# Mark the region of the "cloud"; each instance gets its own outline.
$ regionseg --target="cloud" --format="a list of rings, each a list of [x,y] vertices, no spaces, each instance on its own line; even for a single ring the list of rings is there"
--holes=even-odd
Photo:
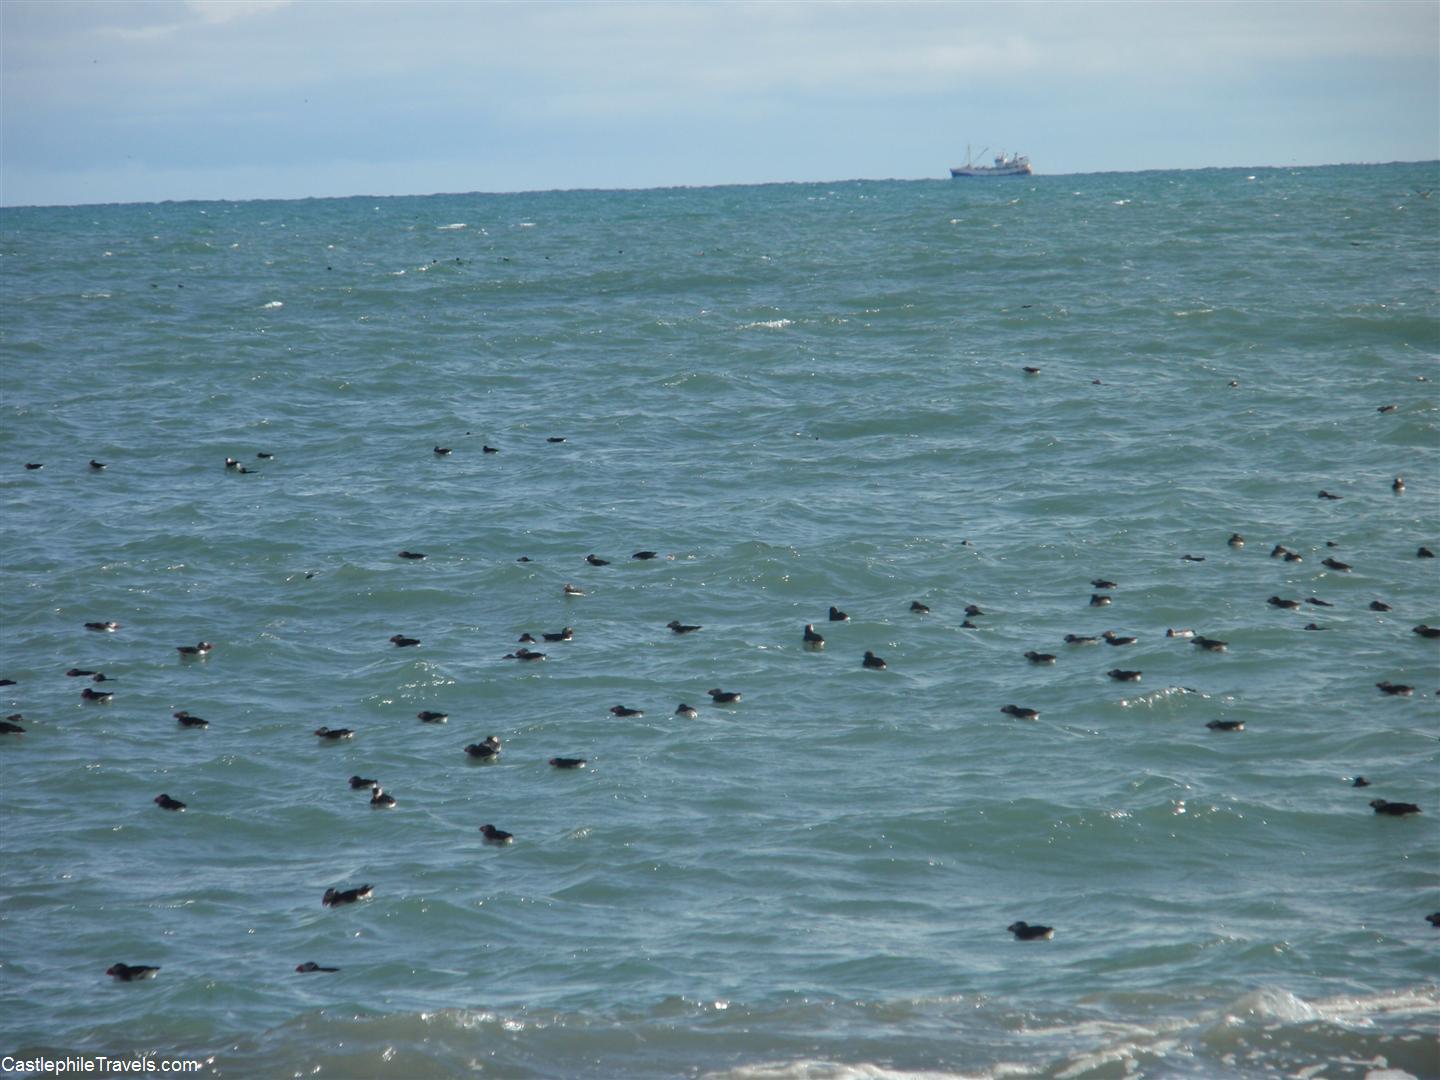
[[[264,14],[290,5],[293,0],[185,0],[187,8],[198,16],[203,22],[211,24],[220,24]]]

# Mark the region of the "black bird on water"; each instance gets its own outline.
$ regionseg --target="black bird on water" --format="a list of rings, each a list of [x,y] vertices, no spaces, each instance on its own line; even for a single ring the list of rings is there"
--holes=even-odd
[[[154,978],[161,968],[157,966],[141,965],[129,965],[117,962],[107,969],[106,974],[115,978],[120,981],[133,981]]]
[[[371,896],[373,889],[372,885],[366,884],[355,888],[346,890],[338,890],[334,888],[327,888],[322,899],[322,906],[339,906],[353,903]]]
[[[1052,940],[1054,935],[1054,927],[1031,925],[1024,921],[1018,921],[1011,924],[1006,928],[1019,940],[1025,941],[1034,940]]]

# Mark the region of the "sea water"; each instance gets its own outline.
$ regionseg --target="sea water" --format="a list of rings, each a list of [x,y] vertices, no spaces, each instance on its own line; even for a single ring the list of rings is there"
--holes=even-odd
[[[26,729],[0,745],[0,1054],[197,1060],[215,1077],[1387,1077],[1440,1075],[1440,823],[1440,645],[1411,631],[1440,617],[1440,495],[1440,165],[1422,164],[930,181],[23,209],[0,211],[0,602],[0,705]],[[574,640],[531,645],[545,661],[506,660],[521,636],[569,628]],[[375,811],[350,775],[377,779],[398,805]],[[504,743],[498,762],[476,763],[462,749],[492,733]],[[153,982],[107,979],[113,963],[160,965]],[[1017,941],[1005,928],[1018,920],[1055,927],[1053,940]],[[322,893],[365,884],[371,899],[327,909]],[[1377,816],[1371,798],[1419,804],[1419,816]],[[1108,630],[1139,639],[1130,646],[1064,644]],[[485,823],[515,834],[508,847],[484,843]],[[1171,627],[1229,642],[1206,652]],[[801,647],[807,622],[827,638],[823,651]]]

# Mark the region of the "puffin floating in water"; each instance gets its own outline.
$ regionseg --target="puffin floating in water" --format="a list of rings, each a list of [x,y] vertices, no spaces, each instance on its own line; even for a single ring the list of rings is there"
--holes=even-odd
[[[1024,921],[1018,921],[1007,926],[1007,930],[1013,934],[1017,940],[1027,941],[1034,940],[1052,940],[1055,932],[1053,927],[1029,924]]]
[[[369,884],[365,884],[352,889],[340,890],[328,887],[322,899],[322,906],[339,906],[354,903],[370,897],[374,888]]]
[[[120,981],[133,981],[154,978],[160,969],[160,966],[140,965],[129,965],[122,963],[116,963],[106,970],[106,974]]]
[[[498,757],[501,751],[501,740],[496,736],[490,735],[480,742],[465,746],[464,750],[467,755],[478,760],[490,760]]]

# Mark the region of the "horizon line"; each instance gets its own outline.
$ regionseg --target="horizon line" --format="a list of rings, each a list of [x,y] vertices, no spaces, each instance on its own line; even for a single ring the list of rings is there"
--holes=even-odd
[[[1412,160],[1336,162],[1305,165],[1235,165],[1103,170],[1062,173],[1034,173],[1013,177],[857,177],[821,180],[783,180],[697,184],[659,184],[641,187],[566,187],[501,190],[443,191],[378,194],[362,192],[340,195],[260,196],[233,198],[203,197],[78,203],[0,203],[0,211],[40,209],[79,209],[122,206],[158,206],[194,203],[226,203],[328,201],[356,199],[397,199],[474,196],[505,196],[592,193],[692,191],[755,187],[872,183],[953,183],[958,180],[992,181],[1003,185],[1011,181],[1139,174],[1162,172],[1208,172],[1253,170],[1286,171],[1346,167],[1385,167],[1403,165],[1440,165],[1440,158]]]

